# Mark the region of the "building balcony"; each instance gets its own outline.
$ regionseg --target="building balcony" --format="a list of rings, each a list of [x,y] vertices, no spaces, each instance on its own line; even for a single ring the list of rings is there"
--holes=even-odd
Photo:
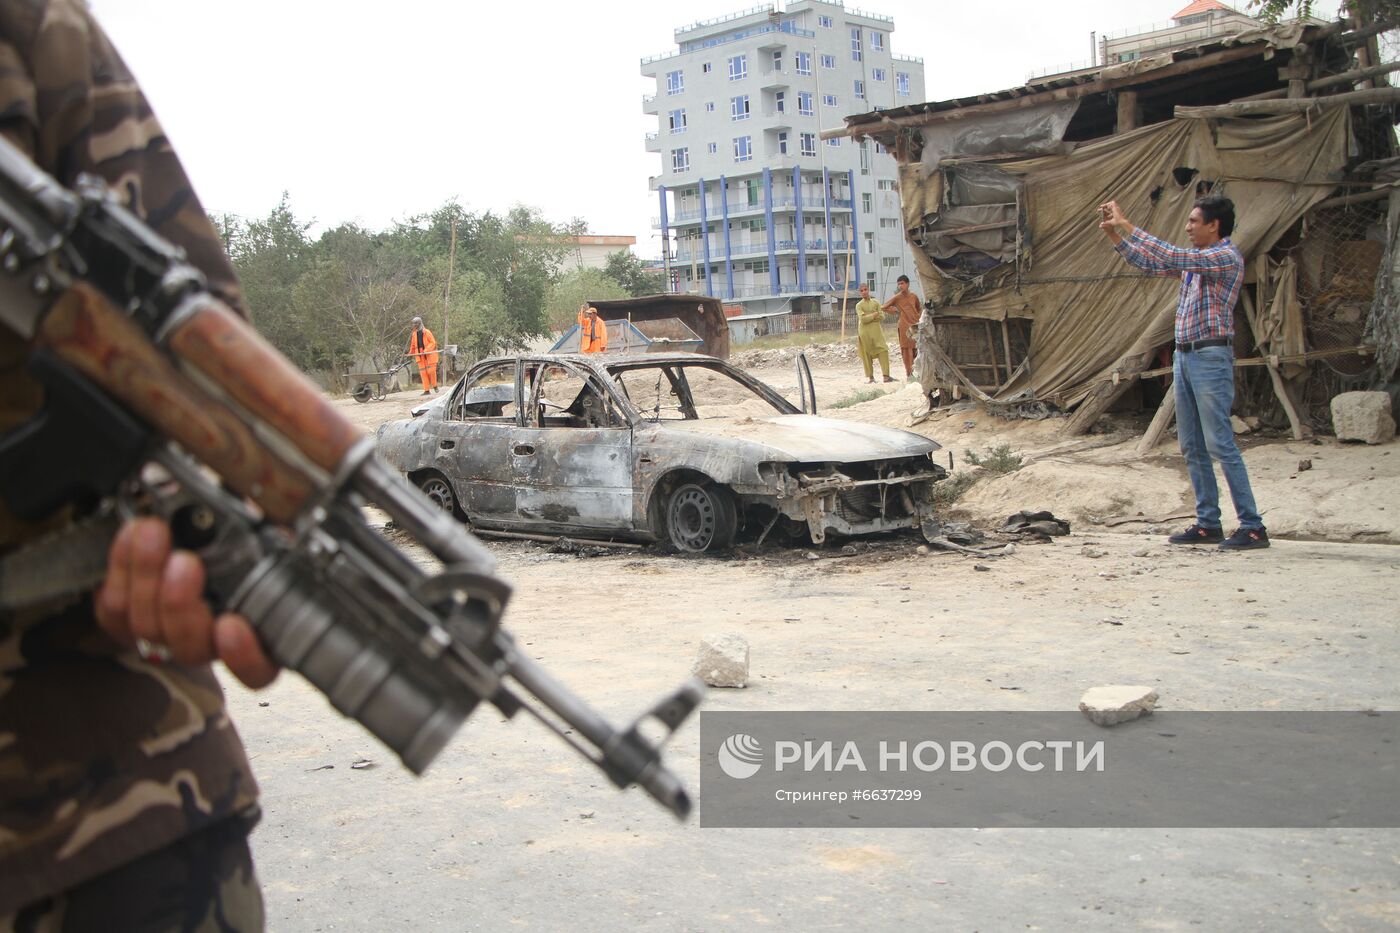
[[[644,95],[642,99],[643,114],[657,115],[659,111],[655,95]]]
[[[759,85],[762,90],[780,90],[789,87],[790,77],[786,69],[771,69],[759,75]]]
[[[774,194],[772,208],[775,213],[793,213],[800,207],[804,210],[825,211],[828,201],[833,212],[852,211],[852,202],[848,199],[833,197],[827,200],[818,195],[797,197],[790,195]],[[679,227],[701,223],[702,213],[699,207],[675,211],[668,216],[670,227]],[[729,202],[728,213],[731,220],[739,216],[764,213],[767,208],[761,199],[757,204],[743,200]],[[706,219],[711,225],[722,222],[724,209],[722,205],[712,204],[706,207]],[[652,227],[660,229],[660,217],[652,216]]]
[[[661,147],[658,133],[647,133],[645,136],[645,151],[658,153],[661,151]]]

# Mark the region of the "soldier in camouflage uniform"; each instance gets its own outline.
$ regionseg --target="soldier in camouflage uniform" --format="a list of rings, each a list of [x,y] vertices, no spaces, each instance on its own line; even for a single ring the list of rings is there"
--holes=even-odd
[[[275,675],[243,619],[213,619],[201,598],[203,569],[192,554],[171,554],[167,528],[152,519],[125,528],[112,550],[108,581],[96,598],[86,594],[0,616],[0,930],[261,930],[262,904],[246,840],[257,814],[257,788],[208,661],[218,656],[253,687]],[[183,247],[231,307],[243,307],[233,270],[171,147],[129,72],[80,0],[0,0],[0,130],[44,169],[70,187],[79,173],[98,174],[159,233]],[[0,325],[0,432],[8,431],[39,409],[43,392],[22,368],[28,347]],[[0,556],[71,520],[65,513],[38,524],[19,522],[0,506]],[[136,636],[169,646],[179,664],[149,662],[131,646]]]

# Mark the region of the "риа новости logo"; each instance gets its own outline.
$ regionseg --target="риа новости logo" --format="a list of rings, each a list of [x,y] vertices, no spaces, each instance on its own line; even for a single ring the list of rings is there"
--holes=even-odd
[[[750,735],[739,733],[730,736],[722,745],[717,754],[718,761],[722,771],[731,778],[742,779],[751,777],[760,769],[763,759],[762,745]]]

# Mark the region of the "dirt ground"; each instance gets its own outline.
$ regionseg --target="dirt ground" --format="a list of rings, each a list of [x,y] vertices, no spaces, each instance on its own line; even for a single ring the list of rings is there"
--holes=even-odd
[[[1275,544],[1269,551],[1237,554],[1165,546],[1159,533],[1187,503],[1185,473],[1169,444],[1143,461],[1130,456],[1137,436],[1108,434],[1066,443],[1055,422],[1006,422],[971,410],[937,416],[915,428],[953,450],[956,467],[967,470],[965,451],[1007,444],[1031,462],[1015,474],[979,481],[961,507],[982,523],[1024,508],[1048,508],[1073,522],[1073,534],[992,562],[918,551],[915,539],[878,540],[851,557],[834,548],[697,559],[624,551],[586,559],[526,543],[490,543],[515,591],[506,626],[551,671],[617,724],[629,719],[688,676],[698,641],[710,632],[741,632],[752,646],[752,680],[747,690],[711,690],[706,710],[1072,710],[1085,688],[1106,683],[1152,684],[1168,709],[1400,709],[1399,638],[1393,591],[1400,560],[1400,462],[1393,444],[1378,448],[1272,441],[1252,442],[1245,451]],[[720,830],[674,821],[637,791],[621,793],[539,725],[478,711],[425,777],[416,780],[358,726],[340,718],[299,677],[285,676],[261,694],[229,686],[230,704],[262,785],[265,817],[253,840],[272,930],[719,929],[889,929],[1389,929],[1400,925],[1400,835],[1394,830]],[[888,396],[830,414],[904,426],[919,400],[917,391],[899,386]],[[825,406],[866,386],[857,365],[817,369],[818,396]],[[693,790],[698,776],[698,728],[692,720],[673,741],[667,759]],[[343,406],[366,428],[406,411],[419,397],[402,393],[383,402]],[[790,395],[796,379],[789,367],[768,366],[756,373]]]

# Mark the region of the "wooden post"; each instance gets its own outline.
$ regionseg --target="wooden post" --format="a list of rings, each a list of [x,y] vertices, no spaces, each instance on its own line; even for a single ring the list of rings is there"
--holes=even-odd
[[[998,371],[998,366],[995,354],[995,344],[994,344],[992,323],[989,319],[986,323],[986,338],[991,366],[993,385],[998,386],[1002,385]],[[1008,378],[1010,374],[1009,359],[1005,370]]]
[[[1175,409],[1175,394],[1173,386],[1167,392],[1144,435],[1140,441],[1136,450],[1137,456],[1141,457],[1146,455],[1156,448],[1174,419]]]
[[[1010,379],[1010,374],[1013,370],[1014,363],[1012,355],[1007,318],[1003,317],[1001,324],[1002,339],[1006,362],[1008,369],[1008,382]]]
[[[448,341],[450,314],[450,299],[452,282],[455,265],[455,249],[457,220],[454,216],[451,221],[450,233],[449,265],[444,295],[444,321],[441,344],[443,351],[439,353],[439,362],[442,369],[442,377],[444,381],[449,371],[446,356],[446,346]]]
[[[1288,387],[1281,375],[1277,354],[1265,357],[1273,389],[1290,423],[1293,438],[1298,441],[1311,434],[1310,427],[1304,425]],[[1247,290],[1242,290],[1241,298],[1247,320],[1255,337],[1256,346],[1262,354],[1265,350],[1258,342],[1258,322],[1254,296]],[[1264,287],[1262,282],[1258,287]]]
[[[1117,98],[1117,116],[1115,133],[1120,134],[1136,129],[1138,125],[1138,115],[1137,111],[1138,99],[1138,92],[1131,90],[1118,91]]]
[[[1141,336],[1134,344],[1115,364],[1112,371],[1118,374],[1118,382],[1110,378],[1102,380],[1090,389],[1089,393],[1070,417],[1066,421],[1065,434],[1072,436],[1086,433],[1093,425],[1101,414],[1149,367],[1155,356],[1157,347]],[[1157,320],[1143,330],[1144,335],[1163,330],[1175,319],[1175,301],[1162,309]]]

